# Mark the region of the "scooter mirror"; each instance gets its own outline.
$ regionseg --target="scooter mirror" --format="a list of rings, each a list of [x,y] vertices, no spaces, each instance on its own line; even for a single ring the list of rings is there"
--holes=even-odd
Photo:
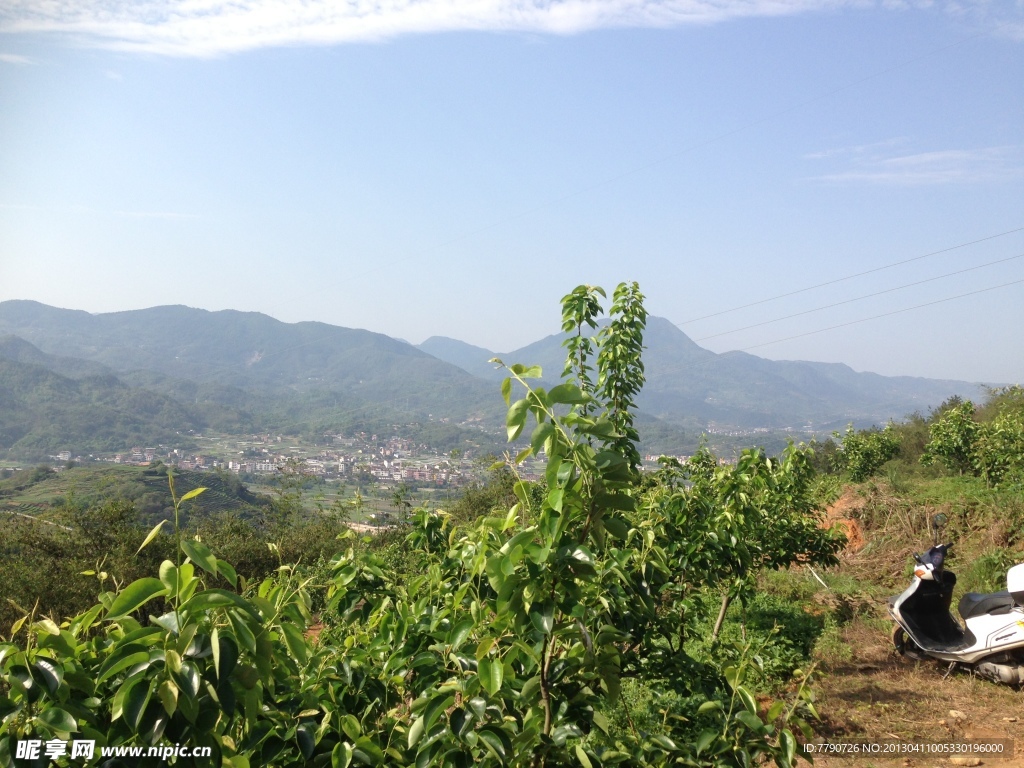
[[[948,521],[948,517],[943,513],[937,513],[930,518],[929,523],[934,544],[938,544],[940,540],[941,532],[945,527]]]

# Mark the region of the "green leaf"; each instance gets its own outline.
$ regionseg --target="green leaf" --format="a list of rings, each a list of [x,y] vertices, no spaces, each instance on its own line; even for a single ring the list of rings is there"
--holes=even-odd
[[[490,637],[481,640],[478,644],[475,653],[475,658],[479,661],[485,657],[496,642],[496,638]]]
[[[60,635],[60,629],[50,618],[43,618],[36,622],[33,626],[40,635]]]
[[[282,623],[281,628],[286,644],[293,657],[302,664],[307,663],[309,656],[309,649],[306,640],[298,626],[291,623]]]
[[[533,700],[538,694],[540,690],[540,684],[541,680],[539,674],[527,679],[523,685],[520,694],[520,700],[525,705],[530,705]]]
[[[753,696],[747,689],[742,686],[737,686],[735,691],[741,700],[746,710],[750,713],[756,715],[757,711],[757,707],[756,702]]]
[[[779,742],[783,752],[780,756],[780,764],[781,768],[790,768],[794,763],[796,753],[797,745],[796,741],[792,733],[789,729],[783,729],[779,735]]]
[[[407,741],[408,746],[410,749],[414,747],[423,734],[425,722],[422,717],[415,720],[410,727],[408,732]]]
[[[229,563],[221,559],[217,559],[217,569],[220,575],[228,581],[233,588],[237,588],[237,574],[233,566]]]
[[[528,367],[517,363],[510,366],[509,370],[523,378],[542,378],[542,368],[536,365]]]
[[[425,729],[430,729],[438,719],[442,713],[455,703],[455,696],[443,691],[434,694],[430,699],[424,711],[423,717]]]
[[[341,724],[342,730],[349,739],[356,741],[362,734],[362,730],[358,720],[352,714],[346,714],[341,719]]]
[[[448,644],[454,649],[458,649],[465,641],[469,636],[475,624],[472,618],[466,618],[456,624],[452,629],[449,634]]]
[[[196,594],[183,604],[179,609],[182,614],[192,611],[213,607],[231,607],[241,609],[258,620],[259,616],[256,610],[248,601],[236,594],[219,589],[209,589]],[[236,626],[236,634],[241,635]]]
[[[562,511],[564,492],[562,488],[555,487],[550,490],[547,497],[547,502],[550,508],[558,512]]]
[[[133,612],[155,597],[167,594],[167,588],[159,579],[147,577],[133,582],[118,593],[108,611],[106,620],[113,620],[121,618]]]
[[[735,714],[735,719],[739,721],[756,733],[762,733],[764,729],[764,725],[760,719],[755,715],[745,710],[743,710]]]
[[[64,674],[63,667],[57,665],[50,660],[42,657],[38,657],[33,665],[39,677],[41,677],[51,695],[55,695],[64,678]]]
[[[706,729],[699,736],[695,744],[695,754],[698,755],[706,749],[716,739],[718,732],[712,729]]]
[[[477,674],[480,680],[482,687],[492,696],[496,694],[501,688],[503,676],[503,667],[500,659],[484,658],[478,664]]]
[[[587,754],[581,745],[577,744],[574,749],[578,760],[583,767],[584,768],[592,768],[592,764]]]
[[[573,405],[587,403],[590,399],[578,386],[570,383],[562,383],[554,387],[548,391],[548,399],[552,403]]]
[[[701,714],[712,711],[719,711],[723,710],[722,702],[717,700],[710,700],[712,701],[707,701],[700,705],[697,711],[697,714]]]
[[[526,399],[520,399],[511,405],[508,410],[506,417],[506,421],[508,440],[510,442],[518,438],[524,427],[526,418],[528,411],[528,404]]]
[[[511,378],[507,377],[502,381],[501,388],[501,392],[507,408],[510,404],[510,400],[512,385]]]
[[[209,490],[205,487],[198,487],[186,493],[186,494],[179,499],[179,504],[189,500],[198,496],[207,490]]]
[[[539,456],[544,448],[546,441],[555,434],[555,426],[550,422],[546,421],[537,425],[533,431],[530,440],[531,444],[530,446],[533,453]]]
[[[348,768],[351,763],[353,754],[351,746],[347,743],[343,742],[339,742],[334,748],[331,755],[331,762],[332,768]]]
[[[158,688],[158,696],[168,716],[173,716],[177,708],[178,688],[171,680],[164,680]]]
[[[251,654],[255,654],[256,650],[256,645],[254,632],[248,625],[247,617],[243,616],[236,611],[230,609],[228,616],[236,637],[242,646]]]
[[[359,758],[361,761],[374,766],[383,764],[385,760],[385,756],[378,746],[368,737],[362,737],[355,741],[353,747],[353,757]]]
[[[192,539],[184,539],[181,543],[181,549],[192,561],[209,573],[215,576],[218,575],[217,560],[212,554],[208,547],[200,541]]]
[[[160,532],[164,524],[169,521],[161,520],[149,533],[144,540],[136,552],[136,555],[144,549]]]
[[[499,761],[505,763],[509,754],[513,751],[513,746],[510,739],[504,731],[494,725],[489,725],[482,728],[477,732],[480,739]]]
[[[530,620],[537,629],[546,635],[551,633],[553,625],[554,604],[549,601],[545,601],[539,604],[535,604],[530,611]]]
[[[212,640],[214,650],[217,678],[220,683],[227,680],[236,667],[239,651],[237,644],[231,634],[226,634]]]
[[[301,754],[306,761],[309,761],[315,749],[316,744],[315,733],[315,727],[313,723],[306,722],[299,725],[296,730],[296,735]]]
[[[133,731],[137,732],[152,693],[152,689],[145,680],[130,689],[125,697],[123,705],[123,716]]]
[[[621,518],[610,515],[603,518],[603,523],[605,528],[611,535],[620,540],[624,540],[628,537],[629,527]]]
[[[39,721],[55,732],[64,733],[70,733],[79,731],[76,720],[69,712],[57,707],[51,707],[43,712],[38,718]]]

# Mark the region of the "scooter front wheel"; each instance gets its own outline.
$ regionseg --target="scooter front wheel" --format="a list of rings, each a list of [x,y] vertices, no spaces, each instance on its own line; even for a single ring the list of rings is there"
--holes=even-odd
[[[901,655],[905,655],[906,651],[906,644],[909,638],[905,630],[898,623],[894,625],[891,636],[894,648]]]
[[[902,626],[897,623],[893,629],[891,638],[895,649],[899,655],[916,660],[924,660],[927,658],[921,649],[913,640]]]

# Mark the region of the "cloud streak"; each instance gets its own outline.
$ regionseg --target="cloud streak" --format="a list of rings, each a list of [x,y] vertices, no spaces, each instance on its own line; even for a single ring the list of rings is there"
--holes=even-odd
[[[851,8],[878,8],[894,11],[935,8],[998,36],[1024,41],[1024,2],[1008,0],[995,5],[988,0],[42,0],[0,0],[0,34],[54,34],[67,36],[79,43],[119,50],[177,56],[208,57],[273,46],[322,45],[383,40],[403,35],[458,31],[524,32],[565,35],[605,28],[645,27],[657,28],[716,23],[738,18],[786,16]]]
[[[708,24],[744,17],[781,16],[876,5],[885,0],[349,0],[343,3],[336,0],[71,0],[0,0],[0,34],[46,33],[67,35],[82,43],[121,50],[179,56],[213,56],[270,46],[333,44],[387,39],[400,35],[454,31],[515,31],[566,35],[602,28],[645,27],[670,27],[691,24]]]
[[[860,183],[913,186],[1002,181],[1024,177],[1024,146],[1003,146],[974,149],[953,149],[887,157],[873,157],[860,159],[849,169],[817,176],[816,180],[835,183]],[[828,157],[828,153],[815,153],[819,157]]]
[[[29,65],[34,63],[32,59],[18,54],[0,53],[0,62],[21,66]]]

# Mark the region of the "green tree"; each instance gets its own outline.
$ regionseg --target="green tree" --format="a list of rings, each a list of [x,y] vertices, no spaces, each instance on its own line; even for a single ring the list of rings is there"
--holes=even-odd
[[[980,426],[976,446],[976,469],[990,485],[998,485],[1011,478],[1024,479],[1024,416],[1022,412],[1006,409],[991,421]]]
[[[938,460],[949,470],[960,474],[977,472],[979,425],[975,420],[975,408],[972,402],[968,400],[950,404],[929,427],[929,441],[926,445],[920,460],[923,464],[928,465]]]
[[[881,430],[875,429],[856,431],[850,424],[835,455],[838,465],[847,472],[853,482],[862,482],[874,474],[887,462],[899,453],[899,440],[891,423]],[[836,432],[833,436],[838,439],[840,434]]]

